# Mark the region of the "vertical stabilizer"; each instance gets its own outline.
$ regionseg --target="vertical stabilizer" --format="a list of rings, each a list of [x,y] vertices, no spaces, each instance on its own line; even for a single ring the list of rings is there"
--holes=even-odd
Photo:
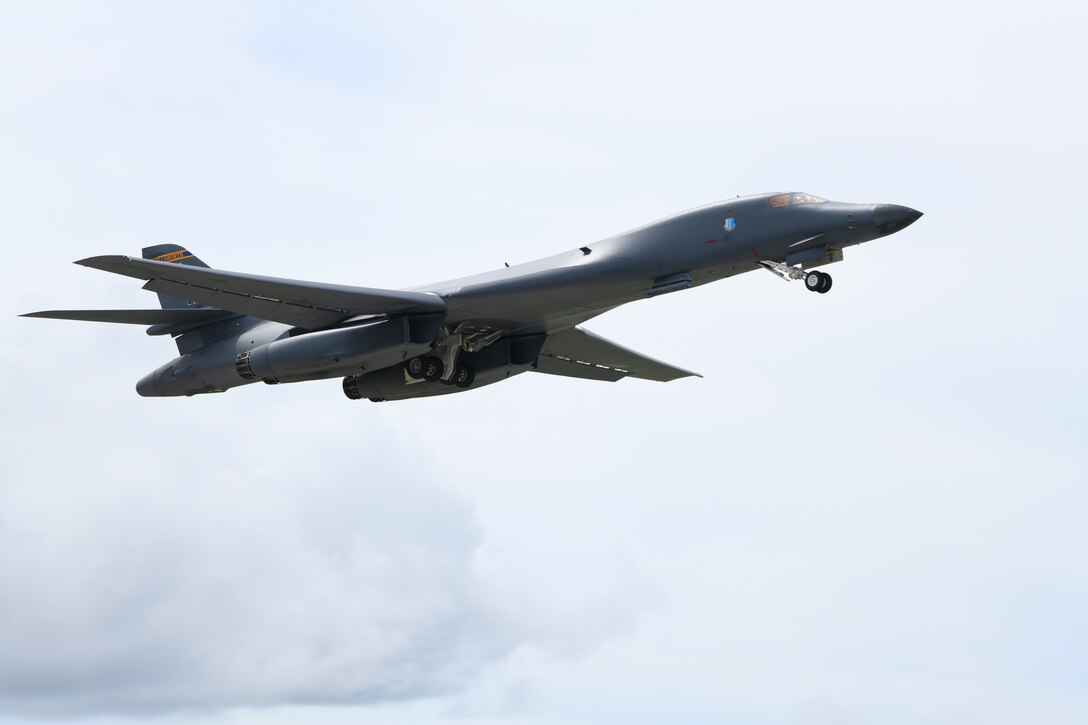
[[[174,244],[162,244],[143,248],[142,257],[149,260],[208,268],[209,266],[185,248]],[[191,307],[202,307],[202,305],[197,305],[178,298],[158,293],[160,304],[163,309],[173,309]]]
[[[171,333],[181,355],[193,353],[237,332],[238,323],[234,315],[225,320],[213,318],[206,324],[192,327],[181,333]],[[173,244],[162,244],[143,248],[141,257],[152,261],[206,268],[210,267],[186,248]],[[162,308],[167,310],[180,309],[216,309],[207,306],[164,294],[157,293]]]

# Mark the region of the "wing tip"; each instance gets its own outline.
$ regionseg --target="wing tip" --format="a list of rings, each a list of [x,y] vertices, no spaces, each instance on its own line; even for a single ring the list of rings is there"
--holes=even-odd
[[[705,378],[702,374],[695,372],[681,369],[677,369],[680,373],[663,381],[666,382],[671,382],[689,377],[695,377],[701,379]]]
[[[110,263],[118,261],[127,260],[128,258],[122,255],[98,255],[74,261],[74,264],[91,268],[102,269],[106,269]]]
[[[66,315],[72,311],[56,310],[47,310],[43,311],[39,311],[19,314],[18,317],[41,319],[74,319],[71,317]]]

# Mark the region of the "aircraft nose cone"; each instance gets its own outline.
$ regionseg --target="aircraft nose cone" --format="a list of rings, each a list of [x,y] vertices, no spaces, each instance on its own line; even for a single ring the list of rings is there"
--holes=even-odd
[[[891,234],[907,227],[921,217],[923,213],[909,207],[892,204],[877,204],[874,209],[874,224],[877,230],[882,236]]]

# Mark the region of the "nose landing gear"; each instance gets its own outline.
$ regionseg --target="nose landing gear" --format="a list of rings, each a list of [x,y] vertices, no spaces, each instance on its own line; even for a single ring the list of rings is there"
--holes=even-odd
[[[811,271],[806,274],[804,279],[806,288],[811,291],[823,294],[828,292],[832,286],[832,279],[829,274],[817,271]]]
[[[827,293],[832,287],[832,279],[829,274],[817,271],[806,271],[800,267],[791,266],[780,262],[763,260],[759,262],[763,267],[777,276],[787,281],[794,280],[803,280],[806,288],[811,291],[823,294]]]

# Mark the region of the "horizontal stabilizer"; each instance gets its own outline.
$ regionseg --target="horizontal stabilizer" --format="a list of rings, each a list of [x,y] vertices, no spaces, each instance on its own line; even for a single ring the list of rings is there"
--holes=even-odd
[[[260,276],[114,255],[89,258],[76,262],[81,265],[148,281],[144,289],[205,305],[308,329],[318,329],[358,315],[437,312],[446,311],[445,303],[437,294],[356,287]]]
[[[59,310],[43,311],[23,314],[22,317],[45,318],[143,325],[179,325],[194,326],[233,316],[235,313],[213,308],[180,308],[176,309],[113,310]]]
[[[688,376],[702,377],[696,373],[669,365],[626,348],[581,328],[575,327],[561,332],[549,334],[541,350],[535,371],[550,374],[614,382],[628,376],[644,379],[665,382]]]

